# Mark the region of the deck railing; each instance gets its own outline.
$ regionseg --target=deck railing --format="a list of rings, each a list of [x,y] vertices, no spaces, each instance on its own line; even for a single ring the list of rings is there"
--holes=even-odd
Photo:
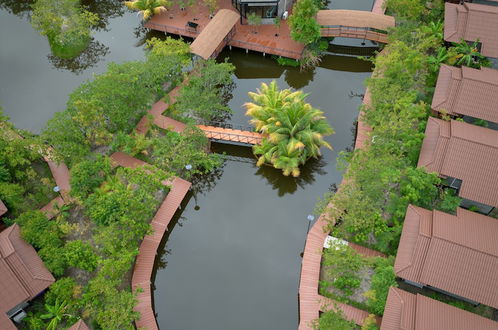
[[[388,41],[387,33],[382,31],[370,28],[366,28],[343,26],[321,26],[321,35],[325,37],[341,37],[352,38],[365,39],[377,42],[387,43]]]
[[[232,39],[229,43],[229,45],[240,48],[248,49],[270,54],[276,55],[283,56],[295,59],[300,59],[303,51],[299,52],[276,47],[272,47],[255,43],[244,41]]]

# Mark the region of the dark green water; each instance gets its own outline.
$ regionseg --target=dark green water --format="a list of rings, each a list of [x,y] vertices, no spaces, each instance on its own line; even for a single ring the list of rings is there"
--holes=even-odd
[[[322,159],[310,161],[303,169],[300,179],[285,178],[279,172],[270,168],[256,168],[250,148],[213,144],[213,152],[225,152],[231,156],[223,168],[195,185],[197,190],[184,201],[184,207],[176,216],[158,254],[153,282],[155,310],[160,329],[296,329],[298,322],[297,294],[302,252],[308,225],[307,215],[311,213],[318,198],[329,189],[332,184],[341,182],[341,174],[336,169],[336,159],[339,152],[352,146],[354,138],[353,129],[364,88],[363,82],[370,74],[370,65],[353,57],[337,56],[326,56],[318,68],[308,72],[302,72],[297,68],[279,67],[272,59],[256,54],[235,50],[222,53],[221,58],[228,57],[237,67],[234,77],[236,84],[230,106],[235,111],[230,121],[235,124],[248,124],[242,105],[248,101],[247,92],[255,90],[261,83],[276,80],[281,88],[301,88],[309,94],[308,101],[314,106],[323,110],[337,133],[327,138],[335,150],[324,150]],[[0,104],[18,127],[38,132],[54,112],[63,110],[69,93],[95,72],[102,72],[110,61],[120,62],[143,58],[143,33],[134,34],[140,23],[135,14],[120,12],[115,1],[91,1],[87,2],[102,11],[102,16],[109,17],[106,26],[95,33],[96,46],[76,63],[59,63],[50,58],[47,41],[31,28],[27,16],[28,11],[18,11],[25,2],[0,1]],[[370,10],[372,1],[334,1],[328,7]],[[360,45],[361,41],[335,39],[335,44]]]

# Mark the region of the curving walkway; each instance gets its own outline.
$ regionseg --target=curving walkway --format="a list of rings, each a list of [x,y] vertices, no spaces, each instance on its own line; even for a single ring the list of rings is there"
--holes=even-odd
[[[326,213],[322,213],[307,235],[303,256],[299,288],[299,330],[311,330],[313,321],[319,318],[319,312],[323,310],[323,300],[326,299],[330,304],[331,300],[319,295],[319,281],[323,248],[323,244],[328,234],[327,228],[329,224],[329,220]],[[363,113],[361,110],[358,119],[357,137],[355,143],[355,148],[363,148],[369,137],[368,133],[371,129],[362,121]],[[364,319],[360,321],[360,317],[367,317],[368,313],[364,311],[360,312],[351,310],[352,306],[340,304],[341,308],[348,319],[353,321],[357,324],[361,325]],[[378,252],[356,245],[352,247],[360,253],[365,255],[372,254],[377,254]],[[370,94],[367,87],[362,107],[369,105],[371,101]],[[329,204],[326,208],[333,208],[333,204]]]
[[[137,328],[144,328],[149,330],[158,329],[153,308],[152,299],[151,280],[156,254],[163,236],[170,222],[190,188],[191,183],[180,178],[173,178],[172,180],[163,182],[163,184],[170,186],[170,190],[151,222],[153,232],[145,236],[139,247],[139,253],[136,259],[132,277],[132,287],[133,291],[140,289],[141,291],[137,296],[138,303],[135,307],[135,311],[140,312],[141,318],[135,322]],[[148,165],[147,163],[121,152],[116,152],[110,156],[114,166],[119,166],[133,168]]]

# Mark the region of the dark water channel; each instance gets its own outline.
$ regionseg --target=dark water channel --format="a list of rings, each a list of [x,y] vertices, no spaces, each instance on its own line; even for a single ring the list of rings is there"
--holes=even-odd
[[[202,180],[184,202],[162,243],[156,262],[156,270],[153,282],[157,319],[161,329],[296,329],[298,320],[297,292],[301,259],[308,224],[307,215],[311,213],[317,200],[335,183],[340,183],[341,175],[336,169],[336,159],[339,152],[352,146],[354,137],[353,129],[364,88],[363,80],[370,76],[370,64],[349,56],[327,55],[316,69],[302,73],[298,68],[280,67],[271,58],[238,50],[222,52],[220,59],[227,57],[236,65],[235,79],[236,85],[230,105],[234,112],[230,122],[247,125],[242,104],[248,101],[247,92],[256,90],[261,83],[276,80],[281,88],[293,87],[309,93],[308,101],[314,106],[323,110],[336,133],[327,138],[335,150],[324,150],[322,159],[311,161],[303,169],[300,179],[285,178],[278,171],[268,168],[257,168],[250,149],[245,147],[213,144],[213,152],[224,152],[229,156],[223,168]],[[144,33],[136,33],[140,24],[135,14],[120,11],[116,1],[86,1],[101,10],[108,21],[95,35],[96,47],[77,63],[59,63],[49,57],[50,51],[46,40],[30,27],[27,15],[29,11],[22,11],[25,1],[0,0],[0,105],[18,127],[38,132],[55,111],[63,110],[69,93],[94,73],[103,72],[109,61],[120,62],[143,58]],[[373,1],[356,0],[331,2],[328,8],[370,9]],[[361,46],[361,41],[335,39],[334,44]]]

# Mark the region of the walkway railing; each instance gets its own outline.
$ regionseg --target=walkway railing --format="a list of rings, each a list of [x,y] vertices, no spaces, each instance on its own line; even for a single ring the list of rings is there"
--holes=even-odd
[[[388,43],[388,38],[387,33],[377,31],[369,28],[365,28],[342,26],[321,26],[321,35],[325,37],[338,37],[353,38],[369,40],[382,43]]]
[[[286,49],[275,47],[271,47],[255,43],[244,41],[232,39],[229,43],[230,46],[238,47],[239,48],[248,49],[264,53],[276,55],[296,59],[300,59],[303,52],[298,52]]]

